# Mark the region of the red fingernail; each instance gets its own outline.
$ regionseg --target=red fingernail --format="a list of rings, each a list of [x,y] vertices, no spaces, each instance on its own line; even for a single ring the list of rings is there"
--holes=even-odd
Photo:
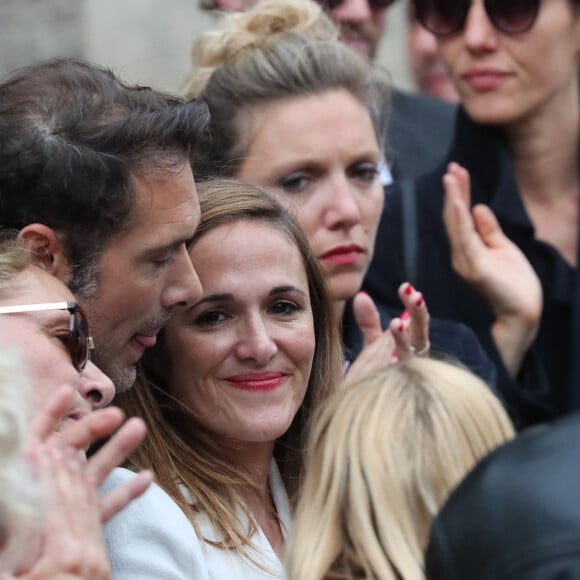
[[[409,312],[406,310],[400,315],[400,319],[403,320],[407,320],[410,316]]]
[[[409,282],[404,290],[404,292],[406,295],[410,295],[412,293],[413,289],[412,285]]]
[[[399,326],[398,330],[402,333],[404,329],[404,325],[401,323]]]
[[[423,304],[423,298],[422,296],[418,298],[416,302],[416,306],[419,307]]]

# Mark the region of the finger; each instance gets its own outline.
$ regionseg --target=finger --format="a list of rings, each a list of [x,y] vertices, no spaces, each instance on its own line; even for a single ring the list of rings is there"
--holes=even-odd
[[[77,449],[84,450],[88,448],[94,442],[113,433],[123,422],[124,416],[123,412],[119,409],[115,407],[108,408],[95,411],[68,425],[58,433],[63,444],[72,446]]]
[[[430,316],[422,293],[418,291],[409,283],[404,283],[399,287],[398,294],[408,314],[410,322],[409,332],[411,345],[420,350],[425,345],[429,343],[429,328]]]
[[[499,247],[506,243],[506,237],[496,217],[491,209],[487,206],[480,204],[473,208],[473,215],[475,227],[483,242],[488,247]]]
[[[462,166],[455,162],[451,162],[448,166],[448,173],[456,179],[459,187],[458,189],[461,199],[466,206],[469,207],[471,203],[471,199],[470,190],[471,186],[470,181],[470,173]]]
[[[132,501],[143,494],[149,487],[154,479],[153,473],[149,470],[145,470],[136,475],[134,478],[120,487],[108,493],[101,498],[101,513],[102,523],[105,523],[127,506]]]
[[[87,473],[87,477],[96,488],[100,486],[114,468],[122,464],[130,454],[143,440],[146,434],[146,429],[145,424],[142,419],[134,417],[126,422],[112,438],[108,441],[92,456],[88,459]]]
[[[60,388],[51,396],[43,407],[36,414],[32,420],[30,427],[28,439],[29,443],[36,442],[41,442],[45,440],[56,431],[57,431],[62,421],[71,407],[75,394],[72,388],[64,386]]]
[[[468,205],[465,201],[465,194],[462,190],[461,180],[455,175],[447,173],[443,178],[443,182],[445,190],[443,216],[444,222],[449,239],[453,249],[461,249],[461,245],[471,235],[474,230],[473,219]]]
[[[392,319],[389,325],[389,329],[391,330],[395,342],[396,356],[399,362],[402,362],[406,360],[411,356],[410,347],[410,334],[409,330],[410,326],[410,319],[402,319],[398,317]]]
[[[369,373],[379,369],[391,363],[393,356],[393,351],[395,348],[395,341],[391,331],[388,329],[381,334],[380,338],[376,339],[371,343],[366,345],[349,367],[344,380],[343,384],[348,384],[361,379]]]
[[[381,322],[379,313],[374,302],[369,295],[364,292],[358,292],[353,301],[353,313],[356,321],[363,335],[364,344],[368,345],[379,339],[383,334]]]

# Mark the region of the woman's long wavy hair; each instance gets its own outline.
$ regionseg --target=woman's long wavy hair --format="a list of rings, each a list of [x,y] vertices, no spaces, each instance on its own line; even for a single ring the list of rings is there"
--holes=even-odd
[[[173,356],[165,347],[163,330],[156,346],[146,354],[135,386],[129,392],[118,395],[115,402],[131,416],[143,416],[148,428],[148,434],[144,443],[130,458],[128,467],[137,470],[150,467],[155,473],[157,482],[179,505],[187,515],[201,538],[196,516],[201,513],[207,517],[223,540],[213,544],[225,549],[232,549],[247,555],[251,548],[250,538],[256,530],[247,499],[254,492],[250,474],[241,472],[230,463],[231,450],[224,449],[187,408],[171,396],[168,381]],[[272,197],[259,187],[232,180],[217,180],[204,184],[199,190],[201,217],[192,245],[214,228],[242,220],[267,224],[277,231],[283,232],[300,253],[307,276],[313,317],[316,343],[311,373],[305,397],[289,429],[275,444],[274,455],[291,502],[295,505],[303,474],[303,462],[307,424],[311,415],[337,386],[341,377],[343,360],[337,322],[322,272],[301,229],[293,217]],[[248,518],[250,528],[242,530],[236,510],[241,508]]]
[[[355,578],[390,580],[424,580],[424,553],[432,520],[452,490],[481,458],[514,435],[511,423],[501,404],[482,381],[467,370],[443,361],[416,358],[400,365],[388,367],[334,393],[327,401],[313,424],[304,485],[287,551],[288,580],[350,579]]]

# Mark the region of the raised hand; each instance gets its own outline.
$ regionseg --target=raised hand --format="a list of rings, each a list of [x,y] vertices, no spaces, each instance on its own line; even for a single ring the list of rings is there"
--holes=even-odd
[[[57,391],[33,419],[23,453],[35,473],[43,494],[42,513],[38,514],[40,523],[36,539],[31,538],[25,559],[14,573],[0,574],[0,579],[40,580],[73,578],[104,580],[110,577],[109,568],[102,531],[102,524],[147,489],[153,478],[150,472],[142,472],[127,484],[101,497],[98,492],[100,486],[113,468],[122,463],[145,436],[145,427],[141,419],[132,419],[123,424],[124,415],[117,407],[99,410],[71,423],[62,425],[75,395],[72,389],[63,387]],[[102,437],[110,435],[122,426],[95,455],[87,460],[84,453],[85,448]]]
[[[453,268],[461,277],[483,295],[496,315],[496,321],[492,328],[494,340],[508,370],[515,375],[519,369],[522,360],[537,332],[543,305],[541,284],[535,272],[522,252],[503,232],[495,216],[489,207],[480,204],[470,209],[470,177],[468,172],[456,163],[451,163],[443,179],[445,194],[443,217],[450,244]]]
[[[370,372],[398,361],[393,356],[396,344],[393,334],[390,330],[383,331],[381,324],[380,316],[372,299],[365,292],[358,292],[353,301],[353,312],[358,325],[362,332],[364,341],[363,348],[357,357],[348,368],[345,378],[346,383],[356,382]]]
[[[403,361],[412,356],[428,356],[430,351],[429,328],[430,316],[422,293],[413,288],[411,284],[407,282],[399,286],[398,293],[405,310],[401,316],[392,319],[389,325],[396,342],[396,351],[399,361]]]
[[[405,283],[399,289],[399,295],[407,314],[403,316],[392,319],[387,330],[382,329],[380,317],[372,298],[363,292],[358,293],[353,300],[353,312],[358,325],[362,332],[364,341],[363,348],[348,370],[345,379],[348,383],[356,381],[370,372],[391,364],[395,364],[417,354],[423,356],[429,353],[429,314],[421,293],[417,291],[409,284]]]
[[[112,407],[93,412],[76,421],[61,427],[62,420],[70,406],[75,394],[71,389],[61,388],[33,420],[25,450],[26,457],[33,461],[44,443],[58,430],[56,439],[63,448],[67,447],[84,452],[92,443],[117,431],[94,455],[87,460],[85,475],[88,484],[98,489],[114,468],[120,465],[145,437],[146,429],[142,419],[133,418],[123,423],[124,415],[120,409]],[[125,485],[108,493],[100,498],[101,521],[104,523],[147,489],[153,479],[152,472],[144,471]]]

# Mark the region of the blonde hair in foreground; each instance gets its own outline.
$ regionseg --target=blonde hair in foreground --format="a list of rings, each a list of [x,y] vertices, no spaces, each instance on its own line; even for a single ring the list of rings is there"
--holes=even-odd
[[[360,578],[388,580],[424,580],[424,553],[432,520],[450,493],[478,461],[489,452],[514,436],[513,427],[501,404],[482,381],[467,370],[443,361],[415,358],[403,364],[385,368],[333,394],[314,421],[306,470],[307,475],[287,552],[288,580],[308,580]]]

